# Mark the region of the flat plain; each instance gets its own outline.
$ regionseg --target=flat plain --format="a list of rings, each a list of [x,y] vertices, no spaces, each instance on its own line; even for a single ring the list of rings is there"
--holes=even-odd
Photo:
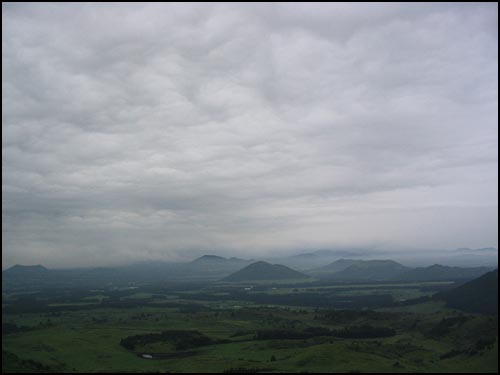
[[[3,294],[2,372],[333,372],[498,372],[498,316],[468,313],[446,307],[444,302],[431,298],[435,292],[451,287],[445,282],[405,283],[322,284],[293,281],[289,283],[219,283],[160,286],[147,285],[117,288],[66,290],[46,290],[28,294],[16,292]]]

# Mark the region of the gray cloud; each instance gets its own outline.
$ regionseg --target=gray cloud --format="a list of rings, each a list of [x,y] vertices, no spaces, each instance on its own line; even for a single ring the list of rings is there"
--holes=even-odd
[[[2,93],[2,259],[4,266],[20,263],[41,263],[51,266],[115,264],[147,258],[178,260],[206,252],[252,257],[320,247],[358,246],[405,247],[481,247],[498,245],[498,4],[351,4],[347,3],[205,4],[3,4]]]

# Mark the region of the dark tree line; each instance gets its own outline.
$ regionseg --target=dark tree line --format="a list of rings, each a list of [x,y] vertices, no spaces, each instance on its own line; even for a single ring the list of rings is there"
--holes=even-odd
[[[346,338],[373,338],[390,337],[395,335],[396,333],[394,329],[387,327],[376,327],[366,324],[365,325],[357,326],[346,327],[338,330],[333,330],[333,336],[337,337]]]
[[[282,330],[275,329],[271,330],[261,330],[257,331],[254,337],[255,340],[286,339],[307,339],[319,336],[329,336],[343,338],[377,338],[394,336],[397,332],[393,329],[388,327],[377,327],[366,324],[358,326],[351,326],[338,329],[330,329],[322,327],[310,327],[302,331]]]
[[[321,293],[297,293],[280,295],[263,293],[248,293],[241,291],[233,291],[225,295],[212,295],[204,293],[178,294],[179,298],[192,300],[215,301],[229,300],[250,301],[258,304],[269,305],[269,304],[276,305],[335,308],[346,309],[376,308],[383,307],[390,307],[395,305],[392,295],[388,294],[360,295],[348,297],[348,299],[344,296]]]
[[[198,331],[176,330],[169,330],[158,333],[154,333],[130,336],[125,338],[120,341],[120,345],[129,350],[133,350],[138,346],[158,342],[166,342],[174,344],[176,350],[183,350],[212,344],[220,342],[211,339]]]
[[[34,329],[31,327],[23,326],[19,326],[13,323],[2,323],[2,335],[12,334],[15,333],[28,331]]]

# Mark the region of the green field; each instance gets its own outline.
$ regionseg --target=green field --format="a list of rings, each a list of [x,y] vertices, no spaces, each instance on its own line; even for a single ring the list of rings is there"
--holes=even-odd
[[[330,298],[333,304],[352,300],[359,304],[374,294],[389,295],[396,301],[430,295],[429,287],[440,287],[441,283],[421,284],[347,285],[316,288],[275,284],[247,290],[241,287],[219,285],[187,289],[141,287],[133,290],[107,291],[54,291],[31,295],[3,294],[3,324],[17,328],[2,335],[3,372],[255,372],[498,372],[498,316],[470,314],[446,308],[442,302],[431,300],[416,304],[347,309],[325,306],[315,307],[308,296]],[[267,298],[288,297],[292,304],[267,304]],[[389,329],[392,333],[378,337],[368,327]],[[137,342],[132,349],[123,346],[120,341],[130,337]],[[297,337],[279,337],[292,332]]]

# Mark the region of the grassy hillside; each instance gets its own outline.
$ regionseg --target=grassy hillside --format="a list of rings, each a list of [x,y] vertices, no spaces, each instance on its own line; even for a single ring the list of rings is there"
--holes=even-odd
[[[498,268],[497,270],[489,272],[480,277],[451,290],[444,292],[438,294],[438,298],[444,299],[449,307],[456,308],[465,311],[492,314],[498,314]]]

